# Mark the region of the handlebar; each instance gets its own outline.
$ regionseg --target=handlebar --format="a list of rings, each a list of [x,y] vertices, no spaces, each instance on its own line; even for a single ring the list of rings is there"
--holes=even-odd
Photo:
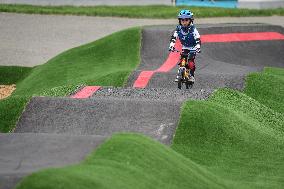
[[[199,51],[196,49],[192,49],[188,52],[191,53],[200,53],[201,51],[199,49]],[[174,49],[175,50],[170,51],[173,52],[177,52],[182,53],[182,51]]]
[[[175,49],[170,52],[180,52],[181,54],[181,51]]]

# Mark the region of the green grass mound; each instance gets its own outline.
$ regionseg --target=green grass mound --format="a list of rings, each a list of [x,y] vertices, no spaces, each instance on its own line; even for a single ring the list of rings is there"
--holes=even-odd
[[[16,95],[12,95],[11,97],[4,99],[0,100],[0,132],[7,132],[11,131],[14,127],[18,117],[19,117],[24,107],[29,99],[29,97]],[[18,83],[28,76],[32,69],[32,68],[28,67],[10,66],[0,66],[0,85],[9,85]]]
[[[39,93],[43,91],[51,90],[60,86],[68,86],[85,84],[86,85],[122,86],[127,79],[129,75],[136,67],[139,62],[140,40],[140,27],[119,32],[94,42],[67,51],[55,57],[43,65],[35,67],[29,75],[18,85],[16,93],[19,94],[30,94],[30,95]]]
[[[246,80],[247,86],[244,92],[261,103],[274,110],[281,113],[284,113],[284,69],[278,68],[265,68],[264,72],[258,73],[254,73],[249,75]]]
[[[13,131],[13,130],[15,127],[15,125],[23,110],[30,98],[31,97],[23,96],[15,96],[15,95],[8,98],[1,100],[0,101],[0,132],[5,133]]]
[[[282,188],[284,183],[284,123],[284,115],[278,103],[283,104],[284,93],[277,93],[283,91],[284,83],[283,77],[284,69],[275,69],[269,68],[262,73],[252,74],[248,77],[247,84],[245,91],[247,94],[227,89],[218,90],[208,101],[189,101],[184,104],[178,129],[177,129],[172,148],[223,179],[234,181],[235,188]]]
[[[9,85],[17,83],[23,79],[29,74],[32,69],[32,68],[27,67],[11,66],[0,66],[0,84],[3,85]]]
[[[118,17],[141,18],[176,18],[178,12],[182,9],[189,9],[194,12],[194,13],[197,18],[206,17],[224,17],[233,16],[237,17],[250,16],[263,16],[284,15],[284,8],[272,9],[239,9],[217,8],[212,7],[176,6],[157,5],[141,6],[82,6],[78,7],[74,6],[40,6],[26,5],[0,4],[0,12],[11,12],[33,14],[48,14],[71,15],[76,15],[99,16],[114,16]]]
[[[52,189],[63,188],[69,189],[76,188],[102,188],[106,189],[115,188],[133,189],[146,188],[160,189],[169,188],[183,189],[192,188],[225,188],[224,182],[197,164],[182,156],[170,148],[148,138],[140,135],[132,134],[120,134],[115,135],[101,146],[83,162],[77,165],[56,169],[47,169],[33,174],[25,179],[18,185],[17,189],[22,189],[26,188],[33,189],[39,188],[41,189],[54,188]]]
[[[67,51],[50,60],[46,63],[32,68],[6,67],[0,67],[1,78],[0,79],[0,84],[16,83],[16,91],[8,98],[4,100],[0,100],[0,132],[9,132],[14,126],[25,105],[32,96],[66,96],[73,92],[81,86],[88,85],[111,86],[123,86],[131,72],[134,70],[140,61],[141,28],[133,28],[118,32],[96,41]]]

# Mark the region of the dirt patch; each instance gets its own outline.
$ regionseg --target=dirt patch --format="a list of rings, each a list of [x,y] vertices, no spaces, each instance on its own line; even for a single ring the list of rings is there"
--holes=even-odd
[[[0,85],[0,100],[5,98],[9,97],[16,88],[16,85],[14,84],[10,85]]]

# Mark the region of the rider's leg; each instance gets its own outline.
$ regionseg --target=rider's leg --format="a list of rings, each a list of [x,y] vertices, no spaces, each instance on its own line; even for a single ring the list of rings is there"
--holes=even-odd
[[[176,77],[174,81],[177,82],[179,81],[179,70],[178,68]],[[182,58],[181,56],[178,62],[178,65],[180,65]]]
[[[189,64],[187,65],[189,65],[190,73],[191,76],[189,80],[193,82],[195,82],[194,74],[195,70],[195,57],[193,57],[189,60]]]
[[[184,58],[187,59],[188,49],[182,49],[182,52],[179,60],[178,65],[180,64],[182,59]],[[178,82],[179,78],[179,71],[178,71],[177,75],[174,81],[177,82]]]
[[[179,78],[179,70],[178,73],[174,81],[177,82],[178,82]]]
[[[189,67],[191,76],[194,76],[195,68],[195,64],[194,60],[191,60],[189,63]]]

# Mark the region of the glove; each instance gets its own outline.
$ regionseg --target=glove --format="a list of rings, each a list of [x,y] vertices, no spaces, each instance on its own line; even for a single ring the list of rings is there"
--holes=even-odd
[[[198,44],[194,47],[196,48],[196,52],[199,53],[201,52],[200,48],[200,44]]]
[[[175,47],[174,46],[170,46],[169,49],[169,51],[173,52],[175,49]]]

